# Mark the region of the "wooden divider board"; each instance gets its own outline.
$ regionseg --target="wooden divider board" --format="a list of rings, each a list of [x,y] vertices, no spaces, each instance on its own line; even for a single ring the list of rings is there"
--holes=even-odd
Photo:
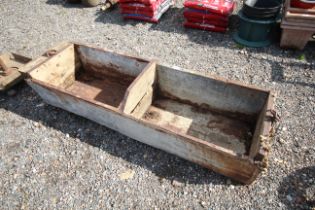
[[[136,118],[139,119],[144,115],[151,105],[153,100],[153,88],[151,87],[149,87],[148,90],[140,101],[136,106],[132,112],[131,115]]]
[[[130,86],[127,90],[123,100],[120,106],[120,110],[124,113],[127,114],[131,114],[133,110],[137,109],[139,110],[136,111],[141,113],[140,109],[138,105],[142,99],[149,99],[152,103],[152,99],[153,91],[150,91],[155,81],[156,75],[156,61],[155,63],[154,61],[149,63],[143,71],[139,75]],[[144,103],[142,104],[144,104],[143,109],[146,109],[148,102]]]

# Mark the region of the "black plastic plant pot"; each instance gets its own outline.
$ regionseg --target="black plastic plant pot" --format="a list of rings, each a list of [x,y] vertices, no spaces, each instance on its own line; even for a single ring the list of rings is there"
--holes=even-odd
[[[275,18],[279,15],[282,4],[282,1],[278,0],[247,0],[244,2],[243,9],[243,14],[250,18],[261,19],[266,19]]]
[[[238,30],[233,36],[234,40],[238,43],[245,46],[252,47],[264,47],[270,45],[273,39],[272,38],[276,30],[274,30],[276,26],[278,21],[280,20],[280,17],[266,20],[262,20],[250,19],[244,15],[242,11],[240,11],[238,15],[240,21]]]

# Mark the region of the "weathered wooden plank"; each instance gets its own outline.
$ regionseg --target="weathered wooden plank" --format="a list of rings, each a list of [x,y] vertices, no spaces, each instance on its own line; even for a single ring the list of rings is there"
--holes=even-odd
[[[66,87],[67,86],[74,82],[76,64],[76,60],[74,51],[74,47],[75,46],[72,45],[68,46],[60,52],[55,56],[52,57],[45,62],[29,73],[32,78],[39,79],[53,85],[58,86]],[[40,63],[42,59],[43,60],[45,61],[45,57],[36,61],[35,64]]]
[[[19,82],[24,78],[24,76],[20,71],[26,63],[27,63],[32,59],[13,53],[8,53],[0,55],[0,68],[1,66],[3,71],[0,75],[0,91],[3,91],[8,89]]]
[[[21,68],[20,67],[19,72],[23,73],[24,74],[30,74],[33,69],[37,67],[38,67],[45,62],[50,59],[51,56],[58,53],[66,48],[72,44],[68,42],[62,42],[60,43],[54,47],[45,52],[42,56],[40,56],[37,58],[29,62]]]
[[[121,104],[120,109],[123,113],[129,114],[134,110],[137,105],[144,96],[153,85],[155,81],[156,69],[156,63],[154,62],[150,62],[144,70],[139,75],[127,90],[124,98]]]
[[[17,71],[15,71],[11,73],[7,76],[3,77],[0,78],[0,91],[3,91],[8,89],[14,85],[16,84],[23,79],[23,75],[19,72]]]
[[[142,117],[143,115],[148,109],[152,103],[153,97],[153,89],[154,88],[150,87],[138,104],[137,104],[135,108],[131,113],[131,115],[138,119]]]
[[[23,67],[19,70],[19,71],[23,73],[27,73],[31,71],[34,68],[38,66],[44,62],[49,58],[45,56],[41,56],[37,58],[28,63]]]

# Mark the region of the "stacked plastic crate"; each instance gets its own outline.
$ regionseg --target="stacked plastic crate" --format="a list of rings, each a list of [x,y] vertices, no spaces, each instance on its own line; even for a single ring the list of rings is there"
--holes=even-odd
[[[124,19],[130,19],[141,20],[154,23],[158,23],[158,22],[161,17],[173,4],[173,0],[119,0],[120,4],[121,14],[122,14]]]
[[[232,0],[186,0],[184,4],[185,8],[184,15],[186,21],[183,25],[186,27],[205,30],[219,32],[225,32],[228,27],[228,20],[233,11],[236,3]]]

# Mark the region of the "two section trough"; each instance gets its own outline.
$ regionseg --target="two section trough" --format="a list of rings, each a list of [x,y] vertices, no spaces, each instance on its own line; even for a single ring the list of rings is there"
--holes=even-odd
[[[194,162],[244,183],[251,183],[266,164],[269,140],[271,133],[272,116],[269,112],[272,108],[273,95],[269,91],[247,86],[213,77],[204,76],[174,67],[165,66],[149,60],[127,56],[104,50],[78,44],[70,43],[54,48],[54,55],[43,56],[25,66],[29,74],[28,82],[37,93],[48,103],[87,118],[124,134],[134,139]]]

